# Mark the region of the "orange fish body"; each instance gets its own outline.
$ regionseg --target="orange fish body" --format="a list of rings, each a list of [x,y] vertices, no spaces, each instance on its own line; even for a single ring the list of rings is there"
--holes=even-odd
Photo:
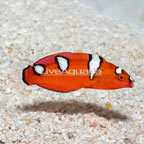
[[[90,88],[108,90],[123,88],[132,87],[134,82],[127,72],[120,68],[108,62],[102,57],[98,55],[85,54],[81,53],[77,53],[63,52],[65,53],[60,53],[48,56],[39,60],[32,65],[34,66],[30,66],[30,65],[23,70],[23,80],[26,84],[31,85],[35,84],[47,89],[60,92],[68,92],[80,89],[81,88]]]

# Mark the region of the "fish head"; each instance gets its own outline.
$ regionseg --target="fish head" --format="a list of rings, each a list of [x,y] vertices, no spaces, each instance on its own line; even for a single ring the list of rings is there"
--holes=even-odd
[[[130,75],[124,70],[119,67],[116,66],[110,63],[109,64],[109,68],[108,66],[107,70],[104,71],[104,77],[105,81],[104,79],[105,86],[109,89],[113,89],[128,88],[132,88],[133,86],[134,81]]]

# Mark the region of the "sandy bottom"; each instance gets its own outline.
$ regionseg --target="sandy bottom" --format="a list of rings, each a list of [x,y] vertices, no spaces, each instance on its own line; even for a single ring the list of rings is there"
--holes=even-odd
[[[144,30],[139,29],[135,26],[128,24],[119,22],[113,19],[107,19],[97,13],[89,8],[72,0],[10,0],[4,1],[0,0],[0,5],[0,143],[35,144],[144,144]],[[112,91],[83,89],[73,92],[64,94],[50,91],[41,88],[37,86],[28,86],[23,83],[22,78],[22,71],[24,67],[30,64],[45,56],[55,53],[64,51],[71,52],[77,52],[98,53],[107,60],[125,69],[135,79],[135,83],[133,89],[123,89]]]

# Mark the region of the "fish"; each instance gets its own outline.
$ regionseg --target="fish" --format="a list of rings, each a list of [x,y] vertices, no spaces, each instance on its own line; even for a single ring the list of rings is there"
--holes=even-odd
[[[79,53],[65,52],[61,52],[63,53],[58,53],[44,57],[37,61],[32,65],[29,65],[23,69],[22,76],[22,81],[28,85],[37,85],[43,88],[54,91],[58,92],[62,92],[64,93],[73,91],[78,90],[82,88],[94,89],[103,90],[114,90],[122,88],[132,88],[133,86],[134,81],[130,75],[123,69],[107,61],[101,56],[97,54]]]

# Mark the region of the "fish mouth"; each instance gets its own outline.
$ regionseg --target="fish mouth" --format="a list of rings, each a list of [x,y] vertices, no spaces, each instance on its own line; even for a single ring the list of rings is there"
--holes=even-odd
[[[130,82],[129,87],[132,88],[133,88],[134,83],[133,85],[134,82],[136,82],[134,80]]]

